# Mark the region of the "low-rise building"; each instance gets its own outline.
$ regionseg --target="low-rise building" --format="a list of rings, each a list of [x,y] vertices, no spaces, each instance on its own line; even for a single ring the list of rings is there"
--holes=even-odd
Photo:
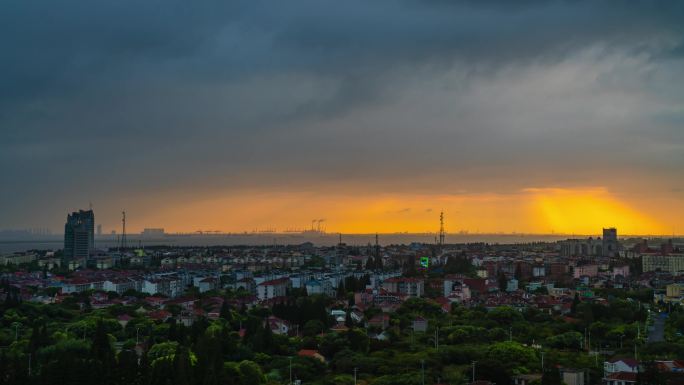
[[[666,255],[650,254],[648,255],[642,255],[642,268],[643,272],[653,272],[657,271],[666,272],[673,274],[679,274],[684,272],[684,254],[672,254]]]
[[[385,290],[390,293],[403,295],[411,297],[422,297],[424,294],[424,280],[416,278],[396,277],[385,280],[382,285]]]
[[[271,299],[277,297],[281,297],[286,295],[290,282],[289,278],[280,278],[272,280],[263,282],[257,285],[257,298],[261,301]]]
[[[131,278],[112,278],[112,279],[104,281],[103,286],[104,291],[110,291],[115,292],[120,295],[124,294],[126,291],[131,290],[140,291],[142,287],[142,281]]]
[[[582,277],[596,277],[598,274],[598,265],[594,264],[587,264],[583,265],[575,266],[573,272],[573,276],[576,280]]]
[[[619,372],[624,372],[637,373],[638,371],[639,364],[638,360],[631,358],[618,358],[604,362],[604,374],[606,375]]]
[[[30,263],[37,259],[37,255],[32,253],[20,253],[16,254],[9,254],[0,256],[0,265],[6,266],[9,265],[17,265],[21,264]]]
[[[428,320],[422,317],[416,317],[413,321],[413,325],[412,325],[414,333],[415,332],[426,332],[428,328]]]
[[[560,371],[562,382],[567,385],[585,385],[585,371],[581,369],[562,368]]]

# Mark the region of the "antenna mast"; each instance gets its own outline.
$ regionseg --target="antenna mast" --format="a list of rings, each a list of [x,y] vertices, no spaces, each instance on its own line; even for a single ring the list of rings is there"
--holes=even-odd
[[[379,235],[376,231],[375,238],[375,257],[378,258],[379,258],[380,254]]]
[[[125,249],[126,247],[126,212],[124,211],[122,211],[122,228],[121,245],[121,249]]]
[[[440,221],[439,240],[439,245],[442,246],[443,246],[445,239],[444,220],[444,215],[443,211],[441,212],[440,213]]]

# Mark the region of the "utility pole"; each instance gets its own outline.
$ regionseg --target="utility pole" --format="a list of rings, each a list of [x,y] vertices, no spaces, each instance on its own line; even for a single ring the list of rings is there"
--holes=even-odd
[[[541,359],[542,375],[544,372],[544,353],[542,349],[541,351]]]
[[[354,385],[358,384],[357,383],[357,374],[358,368],[355,367],[354,370]]]
[[[472,361],[472,381],[474,384],[475,380],[475,375],[476,365],[476,361]]]
[[[586,370],[587,376],[587,383],[590,384],[591,384],[590,379],[590,370],[588,369]]]

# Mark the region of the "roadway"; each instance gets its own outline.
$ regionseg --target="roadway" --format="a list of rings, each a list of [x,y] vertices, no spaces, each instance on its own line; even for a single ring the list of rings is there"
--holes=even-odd
[[[654,322],[648,336],[647,342],[650,343],[656,342],[660,342],[664,340],[664,336],[665,322],[668,316],[668,313],[661,313],[654,317]]]

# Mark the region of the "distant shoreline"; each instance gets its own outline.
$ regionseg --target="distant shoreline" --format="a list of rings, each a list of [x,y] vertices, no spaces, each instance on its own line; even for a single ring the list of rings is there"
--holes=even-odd
[[[336,233],[243,233],[237,234],[167,234],[163,236],[147,237],[137,234],[127,235],[127,246],[132,247],[168,246],[185,247],[222,246],[243,246],[298,245],[309,241],[316,246],[332,246],[339,243],[340,235]],[[583,238],[594,237],[598,235],[541,234],[452,234],[446,233],[446,244],[478,243],[505,244],[519,244],[541,242],[553,242],[570,238]],[[45,250],[49,249],[56,250],[62,248],[63,239],[61,235],[54,235],[31,239],[10,239],[0,240],[0,253],[9,253],[37,249]],[[408,233],[386,233],[378,235],[380,245],[397,244],[424,243],[436,243],[437,234],[431,233],[412,234]],[[342,234],[342,242],[351,246],[364,246],[375,243],[375,234]],[[96,237],[96,246],[102,248],[118,247],[117,236],[107,235]],[[626,235],[619,238],[626,240],[633,238],[662,239],[672,239],[672,236],[653,236]],[[682,240],[680,236],[673,238]]]

